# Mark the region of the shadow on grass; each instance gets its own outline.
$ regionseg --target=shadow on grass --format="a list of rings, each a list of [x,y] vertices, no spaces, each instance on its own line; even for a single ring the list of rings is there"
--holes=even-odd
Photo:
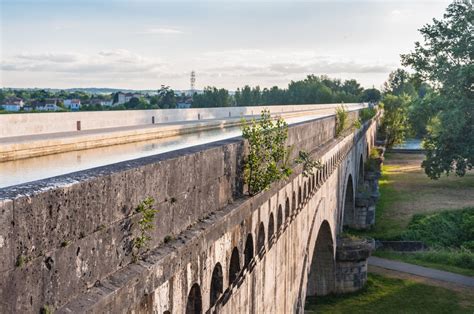
[[[307,297],[305,312],[310,313],[422,313],[472,313],[474,310],[474,300],[471,300],[467,295],[442,288],[425,285],[408,280],[395,279],[373,274],[370,274],[367,285],[363,290],[355,293],[344,295],[335,295],[323,297]]]

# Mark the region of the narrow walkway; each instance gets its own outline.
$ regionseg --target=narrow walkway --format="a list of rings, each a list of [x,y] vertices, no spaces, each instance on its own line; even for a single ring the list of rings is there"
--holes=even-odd
[[[474,277],[465,276],[453,273],[420,266],[406,263],[372,256],[368,260],[369,265],[411,274],[428,278],[443,281],[457,284],[469,287],[474,287]]]

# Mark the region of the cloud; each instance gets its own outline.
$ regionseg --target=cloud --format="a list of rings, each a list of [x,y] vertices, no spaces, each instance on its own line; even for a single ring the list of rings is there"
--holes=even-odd
[[[394,10],[389,13],[393,16],[400,16],[401,15],[401,11],[399,10]]]
[[[157,74],[163,72],[167,64],[158,58],[150,58],[139,55],[123,49],[102,51],[92,54],[44,53],[23,53],[13,56],[6,60],[2,60],[1,69],[5,71],[54,72],[63,73],[68,73],[72,75],[84,75],[121,74],[134,73],[138,74],[149,73],[153,73]]]
[[[145,34],[150,34],[169,35],[178,35],[183,34],[183,31],[177,29],[171,28],[150,28],[140,33]]]
[[[77,54],[69,53],[23,53],[16,55],[16,58],[25,60],[34,61],[51,62],[55,63],[72,62],[76,61],[78,56]]]
[[[215,64],[204,69],[205,74],[212,76],[221,75],[239,77],[245,76],[250,77],[270,78],[273,77],[291,77],[295,75],[316,74],[323,74],[334,75],[344,73],[358,74],[379,73],[389,73],[396,65],[388,63],[382,63],[371,60],[356,60],[332,56],[318,55],[312,51],[299,51],[269,52],[258,50],[231,50],[233,51],[215,52],[203,54],[199,61],[208,64],[212,63]]]

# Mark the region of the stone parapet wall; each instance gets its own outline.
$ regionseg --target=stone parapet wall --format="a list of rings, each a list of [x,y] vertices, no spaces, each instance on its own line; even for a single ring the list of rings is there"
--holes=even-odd
[[[88,112],[64,112],[42,113],[7,114],[0,115],[0,138],[6,137],[32,135],[62,132],[73,132],[78,130],[78,121],[82,130],[87,130],[122,127],[129,126],[150,125],[154,123],[160,123],[195,120],[220,119],[259,115],[262,110],[267,109],[273,114],[278,114],[336,108],[339,104],[313,104],[307,105],[263,106],[206,108],[176,109],[142,110],[131,110]],[[357,109],[366,106],[368,104],[346,104],[349,109]]]
[[[0,312],[35,312],[47,303],[57,308],[75,296],[94,286],[102,279],[122,268],[131,262],[131,244],[137,233],[136,223],[140,216],[134,211],[140,201],[149,196],[155,199],[158,212],[150,243],[151,248],[160,245],[166,237],[177,235],[214,212],[241,198],[244,190],[240,173],[245,147],[242,139],[237,138],[89,170],[0,190],[0,239]],[[328,117],[294,125],[289,128],[289,143],[294,145],[294,157],[301,150],[312,151],[334,137],[335,117]]]

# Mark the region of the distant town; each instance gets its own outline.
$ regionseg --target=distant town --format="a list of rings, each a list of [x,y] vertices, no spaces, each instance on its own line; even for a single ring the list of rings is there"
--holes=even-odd
[[[122,91],[118,91],[110,93],[92,92],[84,90],[68,91],[63,90],[57,91],[42,89],[4,89],[0,90],[0,113],[41,112],[47,111],[51,112],[62,111],[89,111],[112,110],[143,109],[190,108],[192,103],[192,94],[201,92],[199,91],[174,91],[165,86],[157,91],[138,92]]]
[[[118,90],[93,88],[89,89],[72,89],[64,90],[42,89],[24,89],[6,88],[0,89],[0,113],[47,112],[120,110],[190,108],[242,106],[300,104],[335,103],[378,102],[382,93],[376,88],[364,89],[355,79],[342,81],[324,76],[309,75],[303,80],[290,82],[287,88],[280,88],[276,86],[269,88],[251,87],[247,85],[232,92],[223,88],[207,87],[202,90],[191,89],[182,91],[174,90],[167,86],[163,85],[156,91],[149,90],[143,91]]]

